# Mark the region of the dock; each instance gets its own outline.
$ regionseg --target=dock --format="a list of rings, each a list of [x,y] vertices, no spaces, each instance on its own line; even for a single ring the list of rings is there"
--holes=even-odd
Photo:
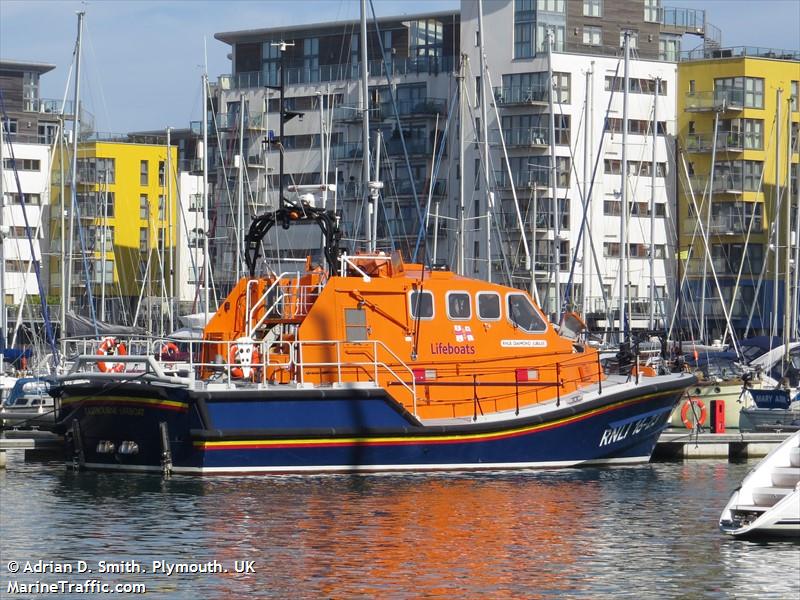
[[[725,433],[713,433],[671,429],[667,429],[660,437],[653,455],[653,461],[684,459],[711,458],[734,460],[763,457],[790,435],[792,431],[778,432],[742,432],[731,430]],[[0,433],[0,470],[6,466],[6,450],[24,450],[26,460],[58,457],[63,451],[63,437],[46,431],[8,430]]]
[[[729,460],[740,460],[765,456],[790,435],[794,431],[768,432],[741,432],[737,430],[730,430],[724,433],[697,432],[685,430],[667,429],[660,437],[653,455],[653,461],[679,459],[704,458],[725,458]]]

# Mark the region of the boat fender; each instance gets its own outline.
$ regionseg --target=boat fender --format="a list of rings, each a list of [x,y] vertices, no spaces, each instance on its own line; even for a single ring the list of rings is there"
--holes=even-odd
[[[706,407],[702,400],[698,398],[690,397],[684,404],[681,411],[681,418],[683,423],[687,429],[694,429],[693,424],[689,417],[689,411],[692,410],[692,413],[696,415],[695,409],[692,408],[692,404],[696,404],[700,411],[699,417],[697,419],[697,424],[700,425],[705,422],[707,416]]]
[[[98,354],[104,356],[122,356],[127,355],[127,350],[125,344],[120,342],[115,338],[110,336],[103,339],[98,349]],[[125,367],[124,363],[118,362],[119,363],[98,361],[97,365],[101,372],[106,372],[119,373],[124,371]]]

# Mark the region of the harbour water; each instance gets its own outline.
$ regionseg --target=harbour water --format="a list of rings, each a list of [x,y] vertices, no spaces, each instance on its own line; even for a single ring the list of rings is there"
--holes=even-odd
[[[190,478],[66,471],[61,463],[25,463],[20,453],[10,453],[7,471],[0,471],[0,597],[34,597],[38,594],[8,594],[10,581],[24,582],[95,579],[107,583],[143,583],[148,598],[350,598],[354,597],[573,598],[799,598],[800,590],[800,544],[789,541],[751,542],[726,538],[717,529],[717,518],[729,495],[756,461],[733,463],[721,460],[698,460],[617,468],[468,474],[225,478]],[[9,573],[10,560],[19,566],[40,561],[90,568],[93,573]],[[211,568],[222,564],[228,572],[168,574],[167,564]],[[101,560],[128,572],[99,574]],[[49,597],[86,597],[93,594],[54,594]]]

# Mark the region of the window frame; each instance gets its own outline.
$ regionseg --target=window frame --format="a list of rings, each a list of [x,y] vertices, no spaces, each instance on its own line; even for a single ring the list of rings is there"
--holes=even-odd
[[[457,321],[471,321],[473,316],[472,302],[472,298],[469,292],[465,290],[451,290],[445,293],[445,307],[448,320]],[[468,316],[455,316],[451,314],[450,305],[450,298],[456,294],[466,296],[468,303]]]
[[[506,320],[514,327],[526,333],[533,334],[542,334],[548,331],[547,319],[542,315],[528,296],[522,292],[517,291],[515,292],[508,292],[505,294]],[[512,297],[516,296],[522,297],[529,305],[543,326],[541,330],[536,329],[530,330],[523,327],[519,324],[513,321],[512,314],[509,303]]]
[[[410,290],[407,295],[409,311],[409,314],[412,320],[418,320],[425,321],[434,320],[436,316],[435,303],[433,291],[421,289],[423,290]],[[418,316],[414,314],[414,294],[424,294],[429,295],[431,302],[431,316]]]
[[[476,293],[475,303],[476,305],[476,313],[477,317],[480,321],[493,322],[501,321],[503,317],[502,298],[500,293],[492,291],[481,291]],[[498,317],[487,317],[482,315],[480,311],[480,298],[484,296],[491,296],[497,298],[498,313]]]

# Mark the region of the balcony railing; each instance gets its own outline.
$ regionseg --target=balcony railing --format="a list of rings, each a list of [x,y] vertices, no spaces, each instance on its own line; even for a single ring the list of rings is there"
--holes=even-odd
[[[513,181],[516,189],[531,189],[534,187],[545,189],[549,186],[549,175],[547,169],[537,169],[535,170],[525,170],[515,172]],[[494,173],[495,177],[495,181],[499,189],[508,190],[511,188],[511,182],[505,170],[496,170]]]
[[[699,48],[694,50],[681,53],[681,61],[739,57],[746,57],[763,58],[796,61],[800,60],[800,50],[788,50],[764,47],[748,46],[738,46],[736,47],[718,48],[711,47]]]
[[[411,182],[408,178],[397,179],[392,183],[385,182],[384,194],[402,196],[409,196],[413,194]],[[441,178],[435,181],[433,187],[433,197],[441,199],[447,196],[447,179]],[[427,197],[430,189],[430,179],[423,182],[415,182],[415,189],[418,197]]]
[[[736,89],[720,89],[712,91],[688,92],[686,95],[686,102],[685,106],[687,111],[733,110],[741,110],[744,106],[744,90]]]
[[[353,63],[321,65],[317,67],[287,66],[284,80],[287,85],[359,79],[360,75],[360,63]],[[434,75],[441,73],[450,74],[454,68],[454,60],[452,56],[442,57],[422,57],[394,58],[388,62],[388,73],[393,76],[421,74]],[[219,80],[220,87],[225,90],[234,89],[261,87],[278,84],[278,74],[265,75],[261,72],[241,72],[231,75],[220,75]],[[387,68],[382,60],[370,60],[368,66],[370,77],[386,77]]]
[[[522,147],[545,148],[549,146],[549,128],[545,127],[534,127],[532,128],[519,128],[503,129],[503,135],[506,146],[512,148]],[[499,143],[499,136],[497,136],[497,143]]]
[[[334,160],[347,160],[360,159],[363,155],[361,142],[349,142],[331,146],[331,154]],[[431,155],[433,143],[427,139],[411,138],[406,138],[405,143],[409,155]],[[390,139],[384,141],[383,149],[387,155],[391,157],[403,155],[403,145],[399,139]]]
[[[216,121],[219,129],[236,129],[240,126],[241,120],[241,114],[237,111],[233,111],[226,113],[220,113],[216,115]],[[260,113],[254,114],[250,114],[244,113],[244,127],[247,129],[256,129],[260,130],[265,129],[264,115]],[[210,126],[209,131],[212,131]]]
[[[712,192],[717,193],[729,193],[740,194],[745,191],[750,191],[745,189],[743,176],[739,174],[715,174],[713,183]],[[695,194],[701,194],[707,189],[709,176],[696,176],[689,179]]]
[[[25,99],[23,102],[23,110],[26,112],[49,113],[58,115],[62,113],[62,106],[64,115],[73,115],[73,105],[72,101],[68,101],[62,102],[62,100],[35,98],[37,99]]]
[[[444,116],[447,111],[447,104],[444,99],[432,98],[427,98],[416,100],[402,100],[396,102],[397,107],[397,111],[400,117],[419,116],[432,116],[438,114]],[[390,102],[381,102],[378,113],[379,118],[386,119],[390,119],[395,118],[394,105]]]
[[[750,222],[750,216],[728,215],[712,217],[709,223],[704,223],[704,228],[710,235],[738,235],[747,233]],[[684,232],[700,231],[696,216],[685,220],[684,225]],[[751,233],[761,233],[763,230],[763,222],[760,216],[756,216],[753,220],[751,229]]]
[[[548,104],[548,89],[546,85],[542,84],[534,86],[521,86],[495,87],[493,91],[496,104],[500,106],[527,105],[532,104]]]
[[[718,132],[716,140],[716,151],[741,152],[746,149],[763,149],[763,140],[762,136],[753,133],[735,132]],[[710,152],[713,148],[713,143],[714,137],[712,133],[696,133],[687,135],[687,150],[691,152]]]

